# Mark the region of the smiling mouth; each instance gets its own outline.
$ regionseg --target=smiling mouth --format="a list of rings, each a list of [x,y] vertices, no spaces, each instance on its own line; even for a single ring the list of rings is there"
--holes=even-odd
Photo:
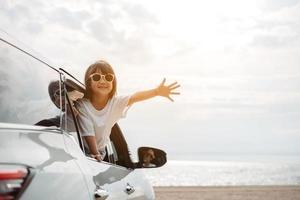
[[[107,86],[99,85],[101,86],[97,86],[97,88],[108,88],[108,86]]]

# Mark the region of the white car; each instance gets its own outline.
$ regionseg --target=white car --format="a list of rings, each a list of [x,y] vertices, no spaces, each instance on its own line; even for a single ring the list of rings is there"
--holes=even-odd
[[[111,144],[107,146],[107,161],[99,162],[85,154],[83,142],[78,131],[78,123],[76,119],[76,103],[72,106],[78,95],[84,93],[84,86],[67,72],[52,65],[32,55],[20,44],[6,35],[0,34],[0,142],[0,200],[23,199],[21,200],[70,199],[82,200],[91,199],[155,199],[154,192],[152,187],[140,168],[147,168],[160,167],[166,163],[166,153],[159,149],[148,147],[142,147],[138,149],[139,162],[134,163],[131,159],[127,144],[121,130],[117,124],[113,127],[111,135]]]

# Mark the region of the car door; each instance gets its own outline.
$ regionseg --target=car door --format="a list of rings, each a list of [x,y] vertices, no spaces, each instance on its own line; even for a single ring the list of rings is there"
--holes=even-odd
[[[125,191],[126,187],[123,180],[131,171],[123,167],[117,166],[105,161],[99,162],[92,158],[86,156],[80,148],[78,142],[77,144],[78,139],[75,139],[76,135],[65,132],[64,135],[65,141],[68,151],[72,157],[74,157],[78,166],[79,166],[81,170],[87,186],[91,198],[94,198],[98,193],[98,197],[104,197],[99,199],[105,199],[105,197],[109,197],[107,199],[115,200],[122,199],[127,199],[127,194]]]
[[[105,196],[110,197],[106,199],[126,199],[126,195],[123,191],[122,183],[121,179],[129,174],[126,170],[122,170],[115,166],[114,166],[107,162],[99,162],[92,158],[90,158],[83,153],[79,146],[74,138],[74,136],[66,132],[64,134],[65,141],[68,151],[72,157],[74,157],[76,161],[75,161],[81,170],[89,193],[92,200],[94,198],[96,193],[98,192],[103,194],[103,200]]]
[[[108,162],[103,161],[98,163],[95,159],[90,158],[86,158],[88,163],[86,167],[87,176],[89,187],[94,188],[94,192],[98,190],[100,192],[105,193],[108,198],[107,199],[115,200],[124,199],[154,199],[152,188],[144,174],[141,170],[136,170],[128,168],[115,164],[117,156],[113,150],[113,145],[109,144],[107,148],[108,157],[115,159]]]

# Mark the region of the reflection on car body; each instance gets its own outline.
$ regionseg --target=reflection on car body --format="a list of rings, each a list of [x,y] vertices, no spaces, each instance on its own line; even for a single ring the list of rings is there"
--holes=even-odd
[[[78,123],[76,119],[76,110],[72,103],[84,93],[84,86],[63,69],[59,69],[33,56],[22,48],[15,46],[13,39],[0,32],[0,93],[0,180],[0,199],[83,199],[154,199],[153,189],[140,168],[159,167],[166,163],[166,155],[164,151],[149,147],[142,147],[138,149],[139,161],[134,163],[131,159],[126,141],[118,124],[114,125],[110,136],[111,142],[107,148],[108,162],[96,162],[96,160],[85,155],[84,149],[78,128]]]

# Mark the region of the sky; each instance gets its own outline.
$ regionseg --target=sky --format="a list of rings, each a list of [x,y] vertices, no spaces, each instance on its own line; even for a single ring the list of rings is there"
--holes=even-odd
[[[129,110],[126,118],[119,123],[133,153],[138,146],[151,146],[163,149],[167,152],[170,159],[200,159],[209,155],[264,155],[268,154],[279,155],[299,155],[300,149],[300,1],[296,0],[226,0],[197,1],[187,0],[183,1],[107,0],[73,0],[63,1],[55,0],[49,1],[27,0],[1,0],[0,5],[0,28],[28,46],[35,54],[59,67],[64,68],[82,80],[87,67],[98,59],[105,59],[114,67],[118,81],[118,94],[123,95],[157,87],[165,76],[168,84],[178,80],[181,96],[174,96],[175,102],[159,97],[133,105]]]

